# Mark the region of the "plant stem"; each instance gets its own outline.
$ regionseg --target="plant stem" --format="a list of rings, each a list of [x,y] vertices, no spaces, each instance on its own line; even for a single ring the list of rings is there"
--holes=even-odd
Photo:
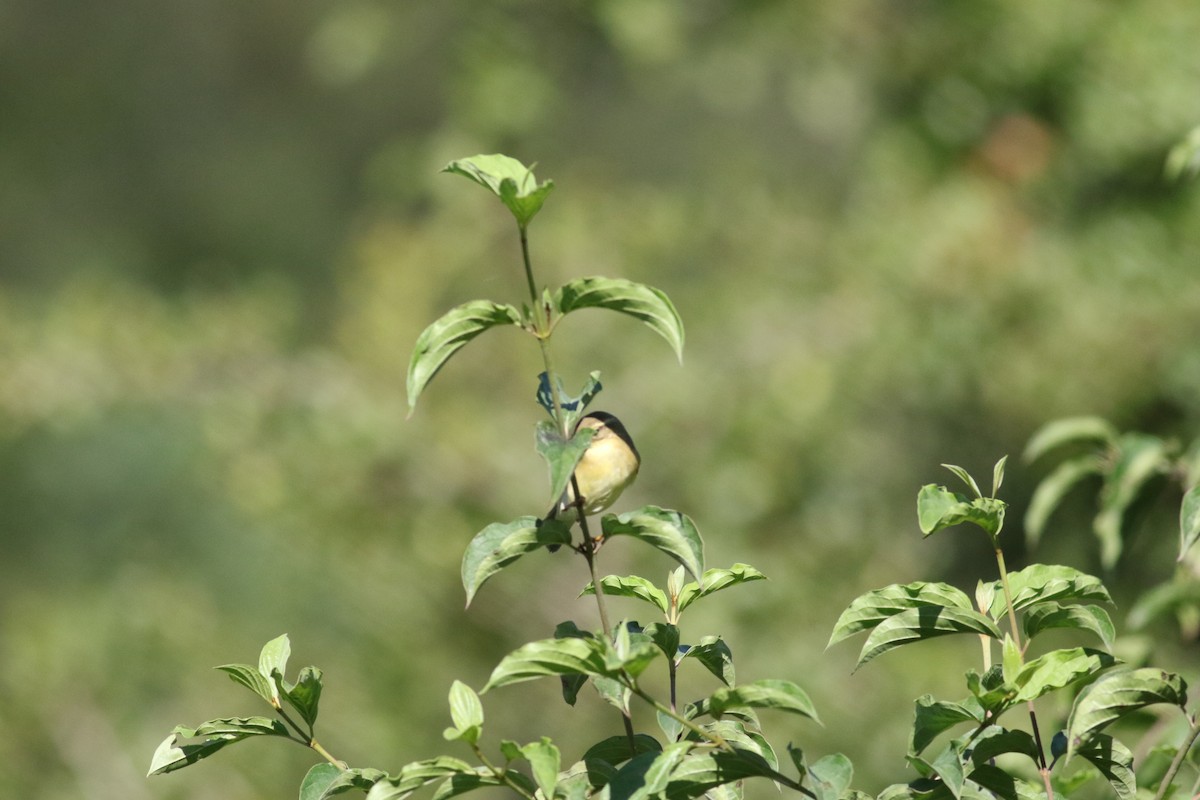
[[[1190,720],[1192,724],[1190,729],[1172,761],[1157,790],[1154,800],[1162,800],[1173,781],[1188,753],[1200,735],[1200,713]]]
[[[528,800],[534,800],[534,796],[509,776],[508,771],[497,767],[490,761],[478,746],[477,744],[471,744],[472,748],[476,756],[485,767],[490,770],[495,777],[520,795]]]
[[[1024,653],[1009,580],[1002,549],[997,544],[994,549],[1008,612],[1011,634],[1022,665],[1024,662]],[[1048,800],[1053,800],[1054,796],[1050,779],[1049,767],[1046,758],[1044,745],[1040,733],[1033,701],[1029,700],[1027,704],[1033,734],[1038,754],[1038,765]]]
[[[314,737],[311,730],[307,733],[293,720],[281,706],[274,706],[276,712],[296,733],[300,737],[296,741],[312,749],[320,755],[327,761],[343,771],[347,771],[347,764],[337,759],[322,746]]]

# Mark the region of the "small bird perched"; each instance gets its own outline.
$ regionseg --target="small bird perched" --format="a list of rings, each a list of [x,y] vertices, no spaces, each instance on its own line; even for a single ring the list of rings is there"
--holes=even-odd
[[[596,514],[610,507],[637,476],[640,464],[640,456],[627,430],[615,416],[602,411],[595,411],[584,416],[576,426],[576,432],[581,428],[593,428],[595,432],[585,452],[575,468],[574,477],[582,497],[582,510],[585,515]],[[576,520],[578,507],[572,485],[568,483],[566,492],[547,514],[546,519],[560,518],[567,523]]]

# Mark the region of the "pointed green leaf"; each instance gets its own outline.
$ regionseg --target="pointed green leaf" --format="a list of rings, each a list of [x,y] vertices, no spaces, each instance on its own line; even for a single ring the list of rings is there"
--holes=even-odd
[[[793,682],[784,680],[766,679],[734,687],[727,687],[719,689],[708,698],[708,712],[717,718],[730,711],[743,708],[762,708],[773,709],[800,714],[820,723],[817,712],[806,692]]]
[[[936,775],[943,787],[949,791],[954,798],[962,798],[965,779],[962,762],[956,749],[948,745],[933,761],[925,763],[931,775]],[[918,757],[908,756],[907,760],[911,763],[918,761]]]
[[[618,735],[604,739],[591,746],[584,754],[583,758],[584,762],[600,761],[614,766],[630,760],[631,756],[628,737],[624,735]],[[652,737],[646,734],[635,734],[636,755],[649,752],[659,752],[663,747]]]
[[[603,388],[599,379],[600,372],[592,370],[582,392],[576,396],[572,396],[567,393],[561,379],[556,375],[556,382],[565,426],[567,430],[574,430],[576,423],[583,415],[588,405]],[[554,407],[554,395],[546,373],[539,373],[539,383],[535,398],[553,419],[555,414]]]
[[[1121,532],[1125,513],[1150,479],[1168,470],[1170,465],[1167,455],[1167,445],[1160,438],[1131,432],[1121,437],[1116,444],[1116,460],[1101,495],[1102,508],[1094,521],[1093,529],[1101,544],[1101,564],[1110,569],[1116,562],[1123,547]]]
[[[585,308],[602,308],[617,311],[637,318],[665,339],[681,362],[684,343],[684,330],[681,318],[666,294],[652,287],[626,280],[601,277],[587,277],[568,282],[557,290],[553,300],[555,308],[562,315]]]
[[[666,657],[673,660],[677,658],[680,647],[680,636],[678,626],[666,623],[654,623],[646,627],[645,632]]]
[[[681,588],[677,605],[680,613],[694,601],[729,587],[758,580],[765,580],[766,576],[752,566],[736,562],[729,570],[716,568],[705,571],[701,581],[687,583]]]
[[[857,633],[874,628],[885,620],[905,610],[925,606],[944,606],[969,611],[973,610],[970,598],[960,590],[950,584],[942,583],[914,582],[909,584],[894,584],[862,595],[854,600],[841,615],[836,623],[827,647]]]
[[[620,681],[613,678],[597,676],[590,678],[591,684],[601,699],[627,716],[630,712],[630,701],[632,694],[631,690]]]
[[[571,544],[570,526],[558,520],[539,521],[535,516],[525,516],[508,523],[492,523],[473,537],[464,554],[461,571],[468,606],[480,587],[490,578],[526,554],[539,548],[557,545]]]
[[[455,307],[427,327],[418,338],[411,357],[407,377],[407,392],[410,415],[422,391],[452,355],[481,333],[490,328],[503,325],[521,326],[522,322],[520,313],[514,306],[498,304],[485,300],[474,300]]]
[[[978,497],[973,499],[951,492],[944,487],[930,484],[922,487],[918,495],[918,515],[920,528],[925,536],[962,523],[972,523],[994,537],[1002,528],[1007,504],[994,498]]]
[[[1022,624],[1026,637],[1032,639],[1045,630],[1060,628],[1070,628],[1092,632],[1098,636],[1107,648],[1111,648],[1115,635],[1115,628],[1107,611],[1097,605],[1063,605],[1056,602],[1046,602],[1032,605],[1023,617]]]
[[[680,512],[647,505],[639,510],[619,515],[608,514],[601,518],[601,527],[605,538],[621,535],[628,535],[643,541],[675,559],[697,578],[703,574],[704,561],[702,540],[696,527],[690,518]]]
[[[999,490],[1003,483],[1005,472],[1005,468],[1008,456],[1006,455],[998,460],[994,466],[993,471],[993,479],[991,497],[994,498],[998,495]]]
[[[454,680],[449,695],[449,702],[452,721],[461,738],[473,745],[477,743],[484,720],[483,708],[478,696],[473,689],[460,681]]]
[[[720,637],[708,636],[700,640],[698,644],[688,648],[683,657],[696,659],[711,673],[728,686],[733,686],[736,682],[732,654],[728,646]]]
[[[530,763],[534,779],[545,798],[554,798],[561,764],[561,755],[559,749],[546,737],[542,737],[539,741],[525,745],[521,751],[524,756]]]
[[[272,683],[260,673],[257,667],[243,664],[228,664],[215,667],[215,669],[225,672],[236,682],[248,688],[269,703],[274,701],[274,689]]]
[[[1087,679],[1116,664],[1118,660],[1106,653],[1086,648],[1072,648],[1051,651],[1025,664],[1009,682],[1017,691],[1014,701],[1019,702],[1033,700],[1051,691],[1063,688],[1075,682]]]
[[[148,775],[164,774],[190,765],[211,755],[224,747],[251,736],[268,735],[288,737],[288,731],[280,721],[258,716],[225,718],[207,721],[194,728],[181,725],[176,727],[168,737],[156,749]],[[204,739],[201,743],[181,744],[178,739]]]
[[[1044,426],[1034,433],[1026,446],[1023,457],[1026,462],[1032,462],[1051,450],[1070,443],[1098,443],[1102,445],[1110,445],[1116,442],[1118,432],[1110,423],[1098,417],[1074,417],[1054,421]]]
[[[317,719],[322,688],[322,672],[319,668],[312,666],[307,666],[300,671],[296,685],[284,685],[283,698],[295,709],[311,729]]]
[[[481,766],[475,768],[471,773],[451,775],[436,788],[431,797],[435,800],[446,800],[482,788],[502,786],[511,781],[521,786],[531,795],[536,791],[537,787],[526,775],[518,771],[510,769],[504,771],[503,776],[497,775],[489,768]]]
[[[396,777],[388,777],[378,781],[367,794],[367,800],[403,800],[419,789],[431,783],[456,775],[472,775],[475,771],[470,765],[459,759],[446,756],[440,756],[435,758],[414,762],[404,766]]]
[[[665,614],[668,609],[668,601],[666,595],[651,582],[639,576],[615,576],[609,575],[600,580],[605,596],[633,597],[652,604]],[[595,588],[590,582],[582,591],[580,596],[595,594]]]
[[[491,689],[519,682],[547,676],[582,675],[617,677],[605,664],[602,643],[595,639],[564,638],[535,641],[527,644],[507,655],[493,671],[481,693],[485,693]]]
[[[344,770],[330,763],[321,763],[315,765],[309,770],[301,784],[299,796],[301,800],[323,800],[356,789],[366,791],[377,781],[385,777],[385,774],[377,770]]]
[[[1068,759],[1106,726],[1129,712],[1154,704],[1166,703],[1183,707],[1186,703],[1186,683],[1179,675],[1154,668],[1143,668],[1130,671],[1111,673],[1102,677],[1082,691],[1076,699],[1067,723]]]
[[[910,737],[909,754],[918,756],[937,736],[955,726],[967,722],[977,724],[983,722],[983,712],[976,702],[969,704],[935,700],[931,695],[926,694],[915,700],[915,717]]]
[[[1036,762],[1039,758],[1039,750],[1035,739],[1025,731],[1009,730],[993,725],[986,729],[973,739],[971,745],[970,758],[976,767],[986,764],[1002,754],[1012,753],[1024,755]],[[970,776],[974,779],[974,773]]]
[[[735,785],[739,781],[753,777],[773,777],[774,772],[765,758],[753,751],[738,749],[732,752],[695,750],[690,751],[673,769],[669,777],[669,788],[666,795],[674,800],[687,800],[718,791],[715,796],[728,798],[728,794],[723,792],[723,787]],[[615,784],[611,800],[619,800]]]
[[[813,763],[809,768],[810,785],[819,800],[839,800],[846,793],[853,778],[853,765],[849,758],[840,753],[825,756]]]
[[[1017,572],[1009,573],[1009,587],[1012,593],[1014,609],[1019,611],[1036,603],[1067,600],[1082,602],[1093,601],[1111,603],[1111,597],[1099,579],[1066,566],[1035,564]],[[994,618],[1007,612],[1004,593],[997,588],[990,612]]]
[[[1022,657],[1021,652],[1011,635],[1007,631],[1004,636],[1002,648],[1002,673],[1005,683],[1011,684],[1021,667]]]
[[[964,469],[956,465],[942,464],[942,466],[953,473],[963,481],[972,491],[977,499],[984,496],[983,495],[973,477]]]
[[[1032,496],[1024,520],[1028,547],[1033,547],[1039,542],[1049,518],[1064,497],[1074,486],[1087,477],[1100,474],[1102,470],[1102,458],[1095,454],[1086,454],[1076,458],[1062,462],[1039,483]]]
[[[978,612],[941,606],[922,606],[903,611],[889,618],[877,626],[868,637],[858,658],[857,669],[883,653],[900,646],[914,642],[951,634],[968,633],[980,634],[1002,640],[1002,634],[991,620]]]
[[[550,470],[551,486],[550,502],[555,503],[563,496],[578,463],[584,454],[596,432],[594,428],[579,428],[569,440],[563,440],[555,424],[547,419],[538,423],[536,430],[536,450],[546,461]]]
[[[1125,745],[1106,734],[1096,734],[1088,742],[1077,749],[1076,754],[1093,764],[1107,780],[1120,800],[1134,800],[1137,788],[1133,765],[1133,754]]]
[[[286,633],[267,643],[262,649],[259,660],[259,672],[267,681],[271,689],[272,700],[275,705],[279,706],[279,693],[272,676],[276,670],[282,676],[286,674],[286,667],[290,652],[290,641]]]
[[[1182,562],[1186,554],[1200,538],[1200,485],[1191,487],[1186,493],[1181,504],[1180,519],[1180,546],[1177,561]]]
[[[476,182],[492,191],[504,202],[523,229],[541,208],[547,196],[554,186],[553,182],[548,180],[539,185],[534,176],[531,167],[527,167],[516,159],[500,154],[475,156],[450,162],[442,171],[461,175]]]

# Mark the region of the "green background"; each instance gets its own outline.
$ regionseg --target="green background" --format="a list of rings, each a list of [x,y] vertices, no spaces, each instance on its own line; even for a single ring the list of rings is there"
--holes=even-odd
[[[1019,519],[1042,469],[1014,458],[1042,422],[1092,412],[1127,427],[1188,439],[1200,432],[1200,191],[1162,176],[1166,151],[1200,121],[1200,5],[1174,2],[746,2],[639,0],[440,3],[18,0],[0,9],[0,794],[44,798],[240,798],[292,796],[313,757],[301,748],[256,740],[178,774],[145,780],[151,752],[174,724],[264,710],[212,665],[254,661],[263,642],[288,631],[295,665],[326,670],[321,741],[352,765],[388,769],[456,748],[441,741],[452,679],[481,687],[499,656],[568,618],[596,627],[582,559],[537,553],[490,582],[465,613],[457,566],[467,540],[486,524],[544,510],[546,471],[533,449],[538,348],[514,331],[489,332],[453,359],[407,421],[403,374],[417,333],[454,304],[478,297],[519,304],[525,290],[512,218],[485,190],[438,170],[452,158],[505,151],[557,184],[532,230],[534,264],[546,284],[592,274],[629,278],[667,291],[688,325],[684,365],[645,327],[606,311],[571,315],[553,342],[569,386],[600,369],[606,387],[596,406],[620,415],[642,450],[643,472],[615,510],[653,503],[689,513],[706,539],[710,567],[748,561],[771,578],[701,603],[684,618],[684,640],[718,632],[731,644],[742,680],[787,677],[808,689],[827,726],[767,713],[773,743],[850,755],[863,790],[912,777],[901,759],[914,696],[960,697],[979,648],[971,637],[914,646],[851,673],[859,644],[823,649],[838,612],[858,594],[891,582],[994,578],[985,536],[964,530],[921,541],[914,510],[920,485],[954,480],[938,464],[959,463],[986,481],[995,460],[1008,452],[1009,566],[1056,559],[1096,572],[1088,490],[1072,497],[1035,555],[1023,552]],[[485,743],[552,735],[570,758],[620,724],[588,691],[574,710],[561,705],[554,680],[489,692]],[[1175,495],[1141,527],[1110,583],[1119,601],[1172,572]],[[602,571],[664,578],[671,564],[635,541],[616,541],[602,552]],[[693,671],[682,697],[707,695],[716,680]],[[616,613],[650,623],[646,608],[615,600]],[[1195,643],[1174,655],[1194,667]]]

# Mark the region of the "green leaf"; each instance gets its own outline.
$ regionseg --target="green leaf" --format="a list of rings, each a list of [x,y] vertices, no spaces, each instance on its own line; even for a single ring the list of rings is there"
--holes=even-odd
[[[1069,600],[1081,602],[1094,601],[1112,603],[1111,597],[1099,579],[1066,566],[1034,564],[1020,571],[1009,573],[1009,587],[1012,593],[1014,609],[1019,611],[1036,603]],[[990,613],[994,618],[1007,612],[1004,594],[997,581],[997,589]]]
[[[626,280],[601,277],[586,277],[568,282],[556,291],[553,298],[554,307],[561,314],[565,315],[573,311],[588,308],[602,308],[617,311],[637,318],[665,339],[681,362],[684,343],[684,330],[681,318],[666,294],[652,287]]]
[[[874,628],[887,619],[903,611],[923,606],[944,606],[969,611],[973,610],[970,598],[960,590],[950,584],[942,583],[913,582],[905,585],[895,584],[864,594],[854,600],[841,615],[836,623],[827,647],[857,633]]]
[[[521,752],[530,763],[534,779],[545,798],[553,798],[558,781],[558,775],[561,764],[561,755],[559,749],[546,737],[542,737],[540,741],[526,745],[522,748]]]
[[[1186,703],[1186,683],[1179,675],[1154,668],[1143,668],[1130,671],[1111,673],[1102,677],[1082,691],[1076,699],[1067,723],[1068,759],[1106,726],[1130,712],[1153,704],[1166,703],[1183,707]]]
[[[272,676],[276,670],[282,676],[286,674],[286,667],[290,652],[290,641],[286,633],[266,643],[261,651],[259,659],[259,672],[267,681],[271,690],[271,699],[274,705],[279,706],[279,693]]]
[[[459,759],[446,756],[440,756],[434,758],[410,763],[404,766],[396,777],[388,777],[378,781],[367,794],[367,800],[403,800],[419,789],[431,783],[456,775],[474,775],[474,770],[470,765]]]
[[[993,471],[993,479],[991,497],[996,498],[1003,483],[1005,472],[1005,468],[1008,456],[1006,455],[998,460],[994,466]]]
[[[621,535],[628,535],[643,541],[675,559],[696,578],[703,574],[703,542],[695,525],[690,518],[680,512],[647,505],[639,510],[619,515],[608,514],[602,517],[601,526],[605,538]]]
[[[707,570],[699,582],[690,582],[684,585],[679,592],[678,609],[681,612],[696,600],[732,586],[759,580],[765,580],[766,576],[752,566],[741,563],[736,563],[729,569],[716,568]]]
[[[970,633],[985,635],[1002,640],[1002,634],[993,622],[985,616],[973,611],[942,606],[922,606],[909,609],[892,616],[875,627],[865,643],[858,659],[857,669],[883,653],[900,646],[914,642],[951,634]]]
[[[1007,631],[1004,636],[1002,651],[1002,673],[1005,683],[1011,684],[1015,679],[1017,672],[1021,667],[1022,656],[1020,651],[1011,635]]]
[[[300,671],[296,685],[284,685],[284,698],[300,715],[309,727],[310,731],[315,724],[318,714],[319,705],[322,689],[322,672],[319,668],[312,666],[307,666]]]
[[[1094,520],[1093,529],[1101,544],[1101,564],[1110,569],[1116,562],[1123,548],[1121,533],[1125,513],[1149,480],[1170,469],[1166,443],[1156,437],[1131,432],[1121,437],[1116,444],[1116,460],[1101,495],[1101,511]]]
[[[736,685],[735,674],[732,654],[727,644],[718,636],[706,636],[696,645],[689,647],[684,655],[685,658],[693,658],[697,660],[710,672],[728,686]]]
[[[1182,562],[1186,554],[1190,549],[1200,538],[1200,485],[1191,488],[1186,492],[1181,505],[1180,518],[1180,546],[1177,561]]]
[[[759,753],[740,749],[733,752],[709,751],[694,749],[676,764],[669,777],[669,788],[665,795],[673,800],[686,800],[710,793],[717,789],[751,777],[773,777],[773,771],[769,763]],[[615,784],[611,800],[620,800]]]
[[[1174,579],[1158,585],[1145,592],[1140,596],[1127,617],[1127,624],[1131,630],[1141,630],[1154,620],[1168,614],[1176,614],[1185,609],[1200,608],[1200,583],[1188,578],[1185,574],[1180,574]]]
[[[953,473],[963,481],[972,491],[976,498],[981,498],[983,495],[973,477],[964,469],[956,465],[946,464],[942,464],[942,466]]]
[[[378,781],[387,776],[380,770],[345,770],[329,763],[321,763],[313,766],[306,775],[301,785],[299,796],[301,800],[323,800],[355,789],[367,791]]]
[[[771,679],[766,679],[734,687],[727,687],[719,689],[710,696],[707,703],[708,712],[717,718],[730,711],[743,708],[761,708],[774,709],[799,714],[820,723],[816,710],[808,696],[800,687],[791,681]]]
[[[587,762],[598,761],[615,766],[630,760],[631,756],[628,737],[624,735],[617,735],[602,740],[593,745],[584,753],[583,760]],[[661,751],[662,747],[654,738],[646,734],[635,734],[634,741],[637,751],[634,755]]]
[[[280,721],[258,716],[215,719],[205,722],[194,728],[181,725],[176,727],[155,751],[148,775],[163,774],[181,769],[207,757],[229,745],[251,736],[268,735],[288,737],[288,731]],[[181,744],[179,738],[188,739],[203,738],[201,743]]]
[[[953,797],[962,798],[965,781],[963,765],[958,752],[954,747],[948,746],[932,761],[927,761],[915,756],[906,756],[908,762],[919,770],[923,774],[930,776],[936,775],[944,788],[950,792]]]
[[[846,793],[853,778],[853,765],[849,758],[840,753],[825,756],[813,763],[809,768],[810,785],[819,800],[838,800]]]
[[[1104,652],[1083,648],[1071,648],[1052,651],[1026,663],[1009,682],[1017,691],[1014,702],[1031,701],[1051,691],[1063,688],[1075,682],[1089,678],[1117,663],[1115,658]]]
[[[1107,611],[1097,605],[1065,605],[1055,602],[1046,602],[1032,605],[1023,617],[1022,625],[1027,638],[1032,639],[1045,630],[1061,628],[1069,628],[1091,632],[1097,635],[1106,647],[1110,649],[1115,638],[1115,628]]]
[[[449,695],[449,702],[452,721],[458,735],[454,738],[460,738],[472,745],[477,744],[484,720],[483,708],[478,696],[473,689],[460,681],[454,680]]]
[[[1076,754],[1093,764],[1108,781],[1120,800],[1133,800],[1136,794],[1136,780],[1133,765],[1133,754],[1125,745],[1106,734],[1096,734],[1088,742],[1077,749]]]
[[[649,581],[639,576],[614,576],[610,575],[601,579],[601,585],[606,596],[616,596],[637,598],[654,605],[663,613],[667,613],[668,605],[667,595]],[[595,586],[589,582],[579,596],[595,594]]]
[[[920,529],[926,537],[948,527],[968,522],[980,527],[992,537],[996,536],[1002,527],[1007,506],[1004,502],[993,498],[979,497],[971,499],[934,484],[928,484],[921,489],[918,495],[918,516]]]
[[[955,726],[967,722],[978,724],[984,721],[983,710],[975,703],[959,703],[935,700],[931,695],[926,694],[915,700],[915,717],[910,737],[909,754],[918,756],[937,736]]]
[[[572,431],[589,404],[602,389],[598,371],[592,371],[584,388],[578,396],[572,396],[567,393],[560,377],[556,376],[556,381],[565,428]],[[535,398],[553,419],[554,416],[554,396],[546,373],[542,371],[539,375],[539,383]]]
[[[678,627],[668,623],[653,623],[645,628],[644,632],[668,659],[674,660],[678,657],[680,646],[680,636]]]
[[[1185,177],[1194,177],[1200,173],[1200,126],[1191,130],[1185,138],[1172,147],[1168,154],[1164,167],[1165,176],[1172,180],[1179,180]]]
[[[271,682],[261,674],[257,667],[243,664],[229,664],[215,667],[215,669],[225,672],[236,682],[248,688],[269,703],[273,703],[275,691]]]
[[[546,461],[550,470],[551,486],[550,503],[557,503],[564,493],[578,463],[584,454],[596,432],[594,428],[585,427],[578,429],[569,440],[563,440],[555,424],[547,419],[538,423],[536,429],[536,450]]]
[[[520,313],[514,306],[498,304],[487,300],[474,300],[455,307],[427,327],[418,338],[411,357],[407,377],[407,392],[410,415],[424,389],[451,356],[475,337],[490,328],[503,325],[521,326],[522,322]]]
[[[527,167],[518,160],[502,154],[480,155],[450,162],[442,171],[464,176],[489,189],[503,201],[523,229],[543,206],[546,197],[555,185],[548,180],[539,185],[534,176],[531,167]]]
[[[630,712],[629,704],[632,694],[631,690],[620,681],[613,678],[595,676],[590,679],[593,687],[601,699],[627,716]]]
[[[578,675],[617,677],[606,665],[602,643],[594,639],[563,638],[536,641],[526,644],[504,657],[494,670],[481,692],[518,682],[549,676]]]
[[[1117,440],[1118,432],[1111,424],[1102,418],[1091,416],[1085,416],[1060,419],[1047,424],[1034,433],[1027,444],[1022,457],[1027,462],[1032,462],[1052,450],[1069,443],[1088,443],[1097,442],[1103,445],[1113,445]]]
[[[1032,548],[1039,542],[1049,518],[1062,499],[1074,486],[1087,477],[1102,473],[1102,458],[1095,454],[1087,454],[1061,463],[1039,483],[1032,496],[1023,521],[1026,531],[1027,545]]]
[[[1028,732],[1017,730],[1009,730],[993,725],[984,730],[972,741],[970,757],[976,768],[987,764],[998,756],[1009,753],[1021,754],[1037,762],[1039,758],[1039,750],[1035,739]],[[974,771],[970,777],[975,780]]]
[[[493,523],[482,530],[471,540],[464,554],[461,571],[468,606],[480,587],[490,578],[526,554],[539,548],[557,545],[571,544],[570,526],[556,520],[539,521],[535,516],[525,516],[508,523]]]

